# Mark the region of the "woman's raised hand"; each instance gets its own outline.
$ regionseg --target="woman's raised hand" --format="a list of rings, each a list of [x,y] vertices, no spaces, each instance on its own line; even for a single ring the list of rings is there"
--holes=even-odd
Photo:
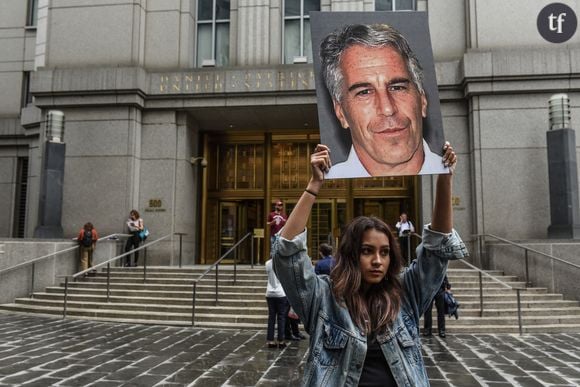
[[[445,166],[449,167],[450,173],[453,174],[457,163],[457,156],[453,149],[451,145],[447,140],[443,148],[444,151],[443,160]]]
[[[329,148],[325,145],[319,143],[315,148],[311,156],[312,180],[322,182],[324,179],[324,174],[329,171],[330,167],[331,167],[330,152]]]

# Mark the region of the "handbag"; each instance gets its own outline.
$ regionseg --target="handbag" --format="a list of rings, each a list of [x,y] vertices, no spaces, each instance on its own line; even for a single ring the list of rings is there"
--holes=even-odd
[[[143,230],[140,231],[138,235],[139,235],[140,240],[142,241],[146,240],[149,235],[149,231],[147,227],[144,227]]]
[[[451,292],[445,292],[444,297],[445,309],[447,313],[450,316],[454,316],[456,320],[457,318],[458,320],[458,309],[460,305],[454,297]]]

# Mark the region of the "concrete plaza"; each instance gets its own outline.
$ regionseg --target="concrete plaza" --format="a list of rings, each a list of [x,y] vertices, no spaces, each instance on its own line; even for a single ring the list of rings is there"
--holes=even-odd
[[[222,330],[99,322],[84,320],[63,320],[47,317],[0,313],[0,386],[205,386],[298,386],[308,345],[306,341],[293,342],[284,350],[265,348],[265,332],[245,330]],[[432,386],[580,386],[580,334],[542,334],[528,335],[460,334],[442,339],[436,336],[423,340],[425,359]]]

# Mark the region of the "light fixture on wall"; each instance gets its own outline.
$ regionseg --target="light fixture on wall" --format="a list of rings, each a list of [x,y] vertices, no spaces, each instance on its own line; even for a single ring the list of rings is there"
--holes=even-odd
[[[46,134],[46,139],[48,142],[59,143],[63,143],[64,131],[64,113],[61,111],[55,110],[51,110],[47,113]]]
[[[208,164],[207,160],[203,157],[191,157],[190,161],[192,165],[201,165],[201,167],[206,168]]]
[[[570,106],[570,100],[567,94],[563,93],[552,95],[549,100],[549,130],[559,129],[570,128],[571,113]]]
[[[294,56],[293,59],[293,64],[305,64],[308,62],[308,58],[305,56]]]

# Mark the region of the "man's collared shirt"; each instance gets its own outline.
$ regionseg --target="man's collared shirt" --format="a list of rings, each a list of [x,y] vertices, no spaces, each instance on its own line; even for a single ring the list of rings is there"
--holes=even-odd
[[[335,178],[354,177],[372,177],[362,164],[359,159],[352,145],[347,160],[332,166],[329,172],[324,177],[331,179]],[[448,167],[445,167],[442,161],[442,156],[432,152],[427,142],[423,138],[424,162],[421,169],[418,174],[445,174],[449,173]]]

